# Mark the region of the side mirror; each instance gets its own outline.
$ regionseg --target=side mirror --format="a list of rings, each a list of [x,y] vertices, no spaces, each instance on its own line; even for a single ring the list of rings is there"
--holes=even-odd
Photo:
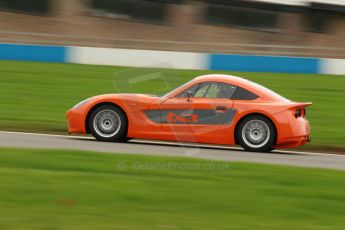
[[[187,101],[190,101],[190,99],[193,95],[194,94],[190,91],[187,91],[187,99],[188,97]]]

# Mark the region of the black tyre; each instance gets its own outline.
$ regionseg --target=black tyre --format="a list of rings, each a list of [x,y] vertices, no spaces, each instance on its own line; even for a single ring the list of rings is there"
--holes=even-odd
[[[276,140],[277,135],[275,127],[273,123],[267,118],[263,116],[257,115],[253,115],[245,118],[240,122],[236,130],[236,137],[238,142],[244,149],[248,151],[259,152],[268,152],[272,150]]]
[[[92,111],[90,116],[88,120],[88,126],[91,133],[96,139],[100,141],[125,142],[127,139],[127,134],[128,124],[127,119],[123,111],[119,108],[115,106],[111,105],[102,105]]]

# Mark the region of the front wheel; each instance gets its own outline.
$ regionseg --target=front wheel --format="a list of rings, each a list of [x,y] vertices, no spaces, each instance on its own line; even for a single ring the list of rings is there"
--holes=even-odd
[[[128,124],[126,117],[123,111],[117,107],[112,105],[102,105],[92,111],[88,121],[88,125],[92,135],[98,140],[103,141],[114,141],[121,142],[126,141],[126,139]]]
[[[236,137],[239,143],[244,149],[248,151],[261,152],[269,152],[275,144],[276,138],[276,130],[272,122],[267,118],[263,116],[258,115],[255,115],[244,118],[240,123],[236,131]]]

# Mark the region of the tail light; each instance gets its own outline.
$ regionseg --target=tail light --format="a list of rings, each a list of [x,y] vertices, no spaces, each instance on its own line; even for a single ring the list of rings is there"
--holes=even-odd
[[[306,117],[306,110],[304,109],[302,109],[302,116],[305,117]]]
[[[312,105],[312,103],[310,102],[294,102],[288,107],[292,114],[295,118],[306,117],[306,107]]]
[[[295,114],[294,114],[296,118],[303,117],[307,116],[306,115],[306,111],[303,107],[303,109],[297,109],[295,110]]]

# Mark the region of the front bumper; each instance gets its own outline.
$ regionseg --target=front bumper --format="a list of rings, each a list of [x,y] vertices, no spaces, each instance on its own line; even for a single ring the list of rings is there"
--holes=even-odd
[[[77,109],[73,109],[73,108],[67,111],[66,115],[68,123],[68,133],[75,133],[84,134],[86,133],[85,124],[85,120],[84,113],[81,111]]]

